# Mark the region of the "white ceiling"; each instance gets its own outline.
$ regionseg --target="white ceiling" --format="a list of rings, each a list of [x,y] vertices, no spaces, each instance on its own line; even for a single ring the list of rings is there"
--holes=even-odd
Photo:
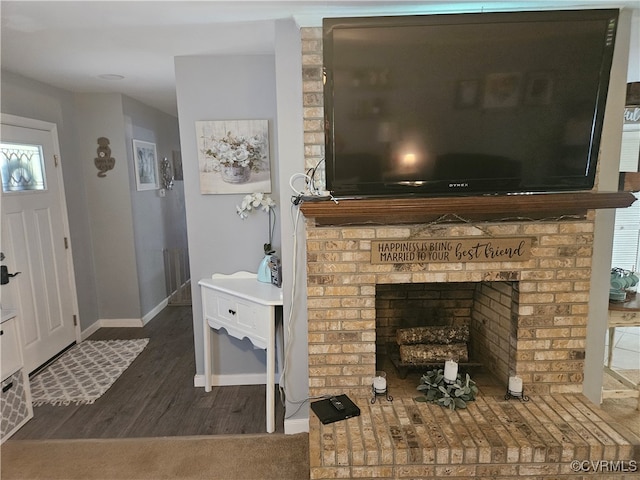
[[[354,0],[350,1],[331,0],[317,1],[307,0],[259,1],[237,0],[164,1],[160,0],[134,1],[2,1],[0,5],[1,25],[1,64],[3,69],[74,92],[112,92],[124,94],[172,115],[177,115],[175,88],[174,57],[178,56],[252,53],[256,54],[274,52],[274,23],[276,19],[293,18],[301,26],[321,25],[321,17],[435,13],[469,11],[550,9],[606,6],[640,9],[640,0],[575,0],[494,2],[473,0],[387,1]],[[98,77],[105,74],[122,75],[123,80],[109,80]]]

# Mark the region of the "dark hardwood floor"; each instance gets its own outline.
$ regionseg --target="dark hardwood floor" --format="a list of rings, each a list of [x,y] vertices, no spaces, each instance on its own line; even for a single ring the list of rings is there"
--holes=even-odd
[[[169,306],[143,328],[102,328],[88,339],[95,340],[150,338],[150,343],[107,392],[92,405],[51,406],[47,405],[34,408],[34,418],[14,435],[12,439],[70,439],[146,437],[258,433],[266,432],[265,385],[216,387],[209,393],[193,386],[195,368],[192,315],[191,307]],[[284,433],[283,422],[284,410],[276,394],[276,432]]]

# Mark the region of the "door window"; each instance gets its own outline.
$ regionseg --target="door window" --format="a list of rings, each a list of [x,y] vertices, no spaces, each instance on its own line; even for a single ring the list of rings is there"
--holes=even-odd
[[[44,164],[42,150],[42,146],[38,145],[19,144],[9,143],[0,143],[0,168],[2,180],[2,188],[4,193],[25,191],[46,190]]]

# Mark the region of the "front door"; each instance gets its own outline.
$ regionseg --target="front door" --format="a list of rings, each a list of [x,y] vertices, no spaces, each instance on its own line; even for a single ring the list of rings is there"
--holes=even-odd
[[[0,165],[2,173],[2,197],[1,207],[2,225],[0,249],[5,257],[2,262],[10,274],[21,272],[0,288],[3,308],[17,308],[26,371],[31,372],[79,339],[79,330],[75,325],[77,321],[77,303],[68,230],[68,221],[58,146],[57,129],[53,124],[3,115],[0,133]]]

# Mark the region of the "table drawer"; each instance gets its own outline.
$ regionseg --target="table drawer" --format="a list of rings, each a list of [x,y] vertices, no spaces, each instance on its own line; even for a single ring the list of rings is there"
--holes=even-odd
[[[213,290],[203,289],[205,314],[209,324],[217,328],[225,328],[229,334],[237,338],[249,337],[254,345],[265,348],[268,335],[268,328],[272,321],[271,317],[272,307],[258,304]]]
[[[1,370],[1,379],[3,380],[21,368],[22,364],[22,360],[20,354],[20,348],[17,331],[16,317],[15,317],[6,321],[0,325],[0,332]]]

